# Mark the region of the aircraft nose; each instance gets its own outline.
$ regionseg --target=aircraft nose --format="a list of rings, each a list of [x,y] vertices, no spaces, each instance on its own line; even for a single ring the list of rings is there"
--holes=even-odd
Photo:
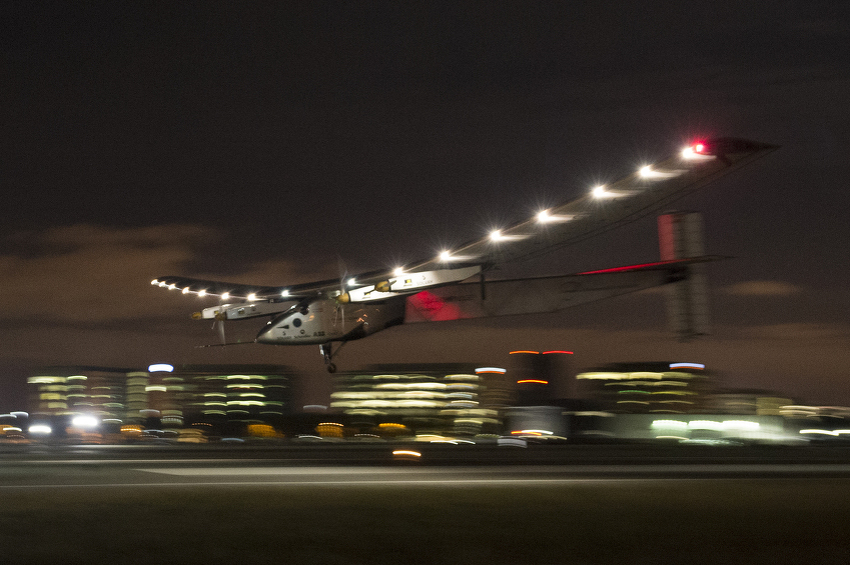
[[[272,331],[275,325],[268,323],[257,335],[254,341],[258,343],[274,343],[272,336]]]

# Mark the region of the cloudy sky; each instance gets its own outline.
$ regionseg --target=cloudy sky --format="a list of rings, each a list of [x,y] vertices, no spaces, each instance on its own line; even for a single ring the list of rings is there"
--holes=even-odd
[[[575,369],[617,361],[660,360],[705,362],[731,387],[778,389],[812,403],[850,403],[850,267],[847,180],[850,176],[850,9],[846,3],[807,1],[696,3],[666,2],[432,2],[421,4],[366,2],[251,2],[38,3],[11,1],[0,6],[3,24],[0,101],[4,219],[0,228],[0,410],[21,408],[23,377],[40,366],[73,364],[142,367],[152,362],[191,363],[257,362],[290,364],[305,376],[307,399],[321,401],[327,381],[317,350],[260,346],[197,349],[217,339],[209,324],[188,319],[199,302],[149,286],[155,276],[172,274],[271,284],[303,282],[431,256],[439,245],[477,237],[491,222],[521,219],[540,206],[580,197],[597,178],[616,178],[646,160],[665,156],[692,139],[727,134],[782,145],[780,150],[679,202],[679,208],[704,213],[708,252],[735,257],[709,266],[714,334],[698,342],[678,343],[668,333],[662,294],[654,291],[543,316],[396,328],[345,347],[337,361],[342,369],[383,362],[466,361],[507,364],[509,349],[570,349]],[[542,274],[573,272],[652,260],[658,256],[653,217],[559,252],[539,268]],[[252,338],[261,322],[228,325],[230,336]]]

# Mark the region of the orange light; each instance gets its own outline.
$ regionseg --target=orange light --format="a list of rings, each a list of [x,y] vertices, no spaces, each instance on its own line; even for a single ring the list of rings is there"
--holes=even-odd
[[[536,351],[524,350],[520,350],[516,351],[512,351],[508,354],[518,354],[522,353],[531,354],[538,354],[540,353]]]
[[[521,380],[517,381],[518,384],[525,383],[549,384],[549,382],[545,380],[529,379],[525,379],[527,380]]]
[[[542,353],[544,354],[573,354],[573,352],[572,351],[554,350],[552,351],[546,351]]]

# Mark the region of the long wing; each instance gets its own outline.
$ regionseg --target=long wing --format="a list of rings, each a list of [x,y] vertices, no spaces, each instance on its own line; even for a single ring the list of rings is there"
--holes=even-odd
[[[654,164],[646,165],[635,172],[615,182],[596,187],[585,196],[542,211],[534,217],[494,231],[482,238],[442,252],[439,256],[405,267],[412,272],[425,269],[444,268],[448,265],[467,263],[490,265],[532,258],[591,237],[662,209],[674,201],[777,149],[778,146],[736,138],[717,138],[695,144]]]
[[[226,300],[234,298],[263,301],[291,301],[339,290],[341,284],[339,280],[332,279],[296,285],[284,286],[266,286],[241,284],[170,275],[159,277],[151,281],[152,285],[174,290],[179,290],[185,294],[192,294],[218,296]]]
[[[540,212],[535,217],[515,223],[451,250],[445,250],[436,257],[425,259],[391,270],[374,271],[357,275],[343,284],[334,279],[305,284],[284,286],[256,286],[173,276],[158,277],[152,284],[190,294],[221,296],[225,300],[233,298],[251,301],[291,301],[319,295],[336,296],[343,295],[344,301],[361,302],[384,300],[393,296],[416,293],[428,288],[438,288],[464,280],[496,264],[531,258],[577,242],[654,212],[707,184],[775,150],[778,146],[735,138],[717,138],[694,144],[690,147],[608,185],[597,187],[587,195]]]
[[[486,317],[552,312],[578,305],[683,280],[688,276],[688,265],[718,259],[710,256],[692,259],[667,261],[571,275],[495,281],[483,283],[465,283],[422,291],[406,299],[405,323],[444,321]]]

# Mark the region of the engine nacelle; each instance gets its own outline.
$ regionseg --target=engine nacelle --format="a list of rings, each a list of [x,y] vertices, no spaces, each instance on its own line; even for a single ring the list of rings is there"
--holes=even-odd
[[[247,319],[256,317],[274,315],[288,310],[291,306],[292,302],[260,302],[256,303],[226,304],[218,306],[206,308],[199,312],[193,313],[192,317],[195,319],[209,319],[228,320]]]

